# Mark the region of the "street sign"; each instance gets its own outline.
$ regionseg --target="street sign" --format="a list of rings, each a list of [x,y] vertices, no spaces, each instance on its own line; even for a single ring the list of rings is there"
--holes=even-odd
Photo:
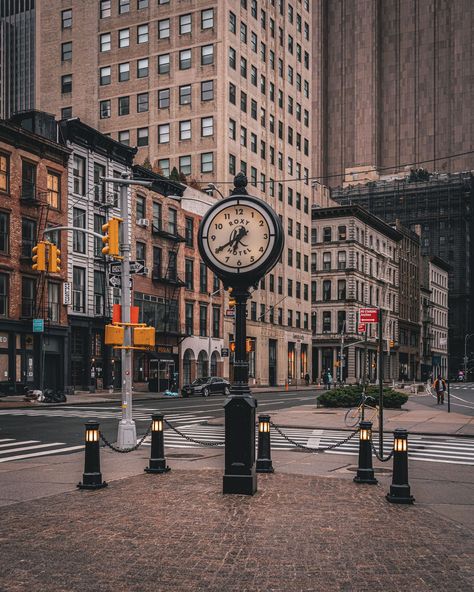
[[[378,309],[376,308],[361,308],[359,311],[359,322],[362,323],[377,323],[378,321]]]
[[[226,309],[225,314],[226,317],[233,318],[235,317],[235,309],[233,308],[229,309]]]
[[[145,260],[138,260],[136,261],[130,261],[130,274],[146,274],[148,270],[145,266]],[[114,262],[109,265],[109,270],[110,274],[115,275],[122,275],[122,262]]]
[[[122,286],[122,281],[121,276],[115,275],[110,275],[109,278],[109,285],[114,288],[121,288]],[[129,283],[130,290],[133,286],[133,281],[131,277]]]
[[[72,287],[70,282],[64,282],[63,285],[63,303],[64,305],[68,305],[72,304]]]
[[[366,325],[366,323],[358,323],[358,330],[357,328],[358,333],[365,333],[367,328]]]
[[[33,319],[33,331],[34,333],[39,332],[44,332],[44,320],[42,319]]]
[[[221,357],[229,357],[229,348],[221,348]]]
[[[109,270],[110,274],[117,275],[121,275],[122,271],[122,263],[120,262],[113,262],[115,263],[110,263],[109,268]]]

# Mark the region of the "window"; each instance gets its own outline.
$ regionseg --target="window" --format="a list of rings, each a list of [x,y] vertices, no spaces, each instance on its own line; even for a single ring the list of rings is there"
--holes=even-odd
[[[100,118],[103,119],[110,118],[111,114],[111,101],[109,100],[103,100],[105,101],[100,101]]]
[[[193,218],[186,217],[185,222],[185,245],[192,248],[194,245],[194,222]]]
[[[63,10],[61,14],[62,20],[62,29],[72,28],[72,9],[66,9],[68,10]]]
[[[207,117],[201,118],[201,136],[203,137],[212,136],[214,133],[213,121],[213,117],[211,116],[212,117]]]
[[[148,8],[149,4],[149,1],[147,0],[138,0],[137,2],[137,6],[138,10],[146,8]]]
[[[330,270],[331,268],[331,253],[329,252],[324,252],[323,255],[323,270]]]
[[[293,295],[293,281],[292,279],[288,279],[287,282],[287,292],[288,296],[292,297]]]
[[[186,257],[185,262],[185,288],[188,290],[193,290],[194,288],[194,263],[193,259],[187,259]]]
[[[110,51],[111,47],[111,34],[109,33],[105,33],[100,35],[100,51],[103,52]]]
[[[194,303],[192,302],[186,302],[185,305],[185,331],[186,335],[191,335],[193,334],[194,316]]]
[[[85,269],[78,267],[73,266],[73,312],[85,312]]]
[[[177,235],[178,230],[177,225],[177,210],[173,208],[169,208],[168,211],[168,231],[170,234]]]
[[[229,66],[233,69],[235,70],[236,68],[236,52],[234,48],[230,47],[229,50]]]
[[[191,123],[190,119],[185,121],[181,121],[179,124],[179,139],[182,140],[190,140],[191,138]]]
[[[83,232],[75,231],[73,233],[73,251],[79,253],[86,253],[86,242],[85,235]],[[78,228],[86,228],[86,213],[84,210],[77,208],[73,208],[73,227]]]
[[[118,79],[119,77],[119,82],[129,81],[130,77],[130,65],[128,62],[126,63],[119,64],[118,70],[119,74]]]
[[[136,244],[136,260],[142,261],[146,261],[146,243],[137,241]]]
[[[148,127],[143,127],[145,128],[138,128],[137,131],[137,145],[138,147],[143,146],[148,146],[149,142],[149,132]]]
[[[200,315],[199,319],[200,329],[200,336],[207,336],[207,305],[203,304],[200,304]]]
[[[161,204],[157,202],[153,202],[153,212],[152,229],[155,230],[161,230],[162,228],[162,208]]]
[[[185,85],[179,87],[179,103],[180,105],[191,104],[192,95],[191,94],[191,85]]]
[[[202,261],[200,264],[200,292],[203,293],[207,293],[208,291],[207,274],[207,266]]]
[[[192,51],[189,49],[181,51],[180,50],[179,57],[179,64],[180,70],[190,69],[191,68],[192,60]]]
[[[221,310],[219,306],[213,306],[212,309],[212,336],[216,338],[220,338],[220,324]]]
[[[72,117],[72,107],[63,107],[65,108],[61,108],[61,119],[68,119]],[[0,157],[1,159],[1,155]]]
[[[241,110],[245,113],[247,112],[247,95],[245,92],[241,91],[240,98],[240,106]]]
[[[105,314],[105,295],[106,291],[105,286],[105,273],[101,271],[94,270],[94,314],[102,316]]]
[[[111,66],[107,66],[105,67],[100,68],[100,81],[99,81],[101,86],[105,85],[109,85],[111,82]]]
[[[119,97],[118,100],[118,115],[121,116],[128,115],[130,111],[130,98],[129,96],[125,96],[123,97]]]
[[[201,82],[201,101],[206,101],[213,100],[214,96],[213,87],[213,80],[209,80],[211,81],[205,81]]]
[[[105,188],[105,183],[100,178],[105,176],[105,167],[97,163],[94,163],[94,200],[99,203],[105,203],[105,195],[106,197]]]
[[[68,75],[63,75],[61,78],[61,92],[62,94],[71,93],[72,91],[72,74],[66,74]]]
[[[106,222],[105,216],[97,214],[94,214],[94,232],[99,234],[103,234],[102,227]],[[103,246],[102,240],[98,237],[94,237],[94,257],[103,258],[102,250]]]
[[[234,105],[236,104],[236,87],[233,83],[229,83],[229,102]]]
[[[121,14],[128,13],[130,10],[130,0],[119,0],[119,14]]]
[[[247,26],[246,24],[242,22],[240,26],[240,40],[241,42],[246,44],[247,42]]]
[[[331,311],[323,311],[323,325],[322,329],[323,333],[327,333],[331,332]]]
[[[10,225],[9,214],[5,212],[0,212],[0,252],[4,254],[9,254],[9,233]]]
[[[326,227],[324,228],[323,229],[323,242],[331,242],[332,238],[332,231],[331,227]]]
[[[147,92],[145,93],[141,93],[137,95],[137,112],[147,112],[149,108],[149,96]]]
[[[137,61],[137,77],[140,78],[147,77],[149,72],[149,62],[148,58],[144,58]]]
[[[163,124],[158,126],[158,143],[162,144],[167,143],[169,143],[170,137],[170,125],[168,124]]]
[[[32,250],[36,243],[36,221],[24,218],[22,220],[22,233],[21,256],[23,257],[32,258]]]
[[[162,276],[162,249],[158,247],[153,247],[153,269],[152,273],[154,278],[161,278]]]
[[[180,35],[191,33],[192,29],[192,19],[191,14],[184,14],[186,15],[181,15],[179,18],[179,29]]]
[[[201,171],[202,173],[206,173],[213,172],[213,153],[211,152],[209,153],[202,153],[201,156]]]
[[[9,292],[9,275],[2,273],[0,273],[0,316],[4,317],[9,315],[9,304],[8,300]]]
[[[289,309],[287,312],[287,325],[290,327],[294,326],[293,325],[293,311]]]
[[[179,171],[185,175],[190,175],[191,173],[191,156],[189,155],[184,155],[186,156],[181,156],[179,159]]]
[[[256,302],[252,301],[251,302],[251,312],[250,317],[252,321],[256,321],[257,319],[257,306]]]
[[[148,42],[149,38],[149,33],[148,24],[146,24],[138,26],[137,31],[137,43],[139,44]]]
[[[168,19],[164,19],[159,21],[158,22],[158,39],[166,39],[170,37],[170,20]]]
[[[169,176],[170,172],[170,161],[167,157],[163,159],[159,159],[158,162],[158,167],[161,172],[164,176]]]
[[[130,31],[128,28],[126,29],[119,30],[119,48],[129,47],[130,43]]]
[[[258,49],[258,38],[256,34],[252,31],[251,34],[251,38],[250,42],[251,48],[254,53],[257,53]]]
[[[346,280],[338,280],[338,300],[345,300],[346,298]]]
[[[236,157],[232,154],[229,153],[229,174],[235,175],[236,173]]]
[[[240,62],[240,73],[243,78],[247,78],[247,60],[243,57],[241,57]]]
[[[209,65],[214,63],[214,46],[212,45],[201,46],[201,65]]]
[[[346,268],[346,251],[339,251],[338,254],[338,269],[341,270],[347,269]]]
[[[201,13],[201,28],[202,30],[211,29],[214,27],[214,11],[211,7],[211,9],[202,10]]]
[[[22,277],[22,295],[21,316],[24,317],[29,318],[33,317],[34,308],[35,303],[36,283],[34,279],[25,277]]]
[[[158,56],[158,73],[161,74],[169,73],[170,71],[170,55],[168,54],[165,54]]]
[[[85,195],[85,159],[77,155],[74,155],[73,160],[73,189],[74,193],[81,195]]]
[[[236,19],[236,15],[232,12],[230,10],[229,15],[229,31],[235,34],[236,32],[236,24],[237,20]]]
[[[327,301],[331,300],[331,280],[324,280],[323,283],[323,301]]]
[[[338,226],[338,239],[341,241],[346,240],[347,237],[346,226]]]
[[[66,42],[61,44],[61,60],[64,61],[68,61],[72,60],[72,42]]]

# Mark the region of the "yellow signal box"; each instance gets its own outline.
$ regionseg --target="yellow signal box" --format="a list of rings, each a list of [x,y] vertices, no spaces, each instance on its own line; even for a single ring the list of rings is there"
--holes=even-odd
[[[40,241],[32,250],[33,255],[32,258],[33,262],[32,269],[38,271],[46,271],[46,242]]]
[[[120,224],[123,219],[112,217],[106,224],[102,225],[102,231],[106,233],[102,238],[102,241],[106,246],[103,247],[102,252],[105,255],[109,255],[113,257],[118,257],[120,254]]]
[[[155,327],[133,327],[133,345],[136,347],[142,347],[155,346]]]
[[[229,347],[231,352],[235,352],[236,346],[235,341],[232,341],[229,343]]]
[[[390,340],[389,345],[390,348],[393,348],[394,346],[394,340]]]
[[[254,351],[254,343],[252,339],[251,338],[247,338],[246,341],[246,352],[248,353]]]
[[[230,288],[229,291],[229,307],[235,307],[236,303],[236,300],[234,296],[233,298],[232,291],[233,293],[233,288]]]
[[[120,326],[112,325],[105,325],[105,344],[110,345],[123,345],[124,339],[124,327]]]
[[[339,360],[335,361],[335,365],[338,369],[340,366],[341,365]]]
[[[54,273],[60,272],[61,267],[61,260],[60,258],[61,252],[56,245],[50,244],[49,248],[48,267],[48,271]]]

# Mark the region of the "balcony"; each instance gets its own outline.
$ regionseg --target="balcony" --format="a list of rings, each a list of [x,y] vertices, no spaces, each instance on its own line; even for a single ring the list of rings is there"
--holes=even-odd
[[[159,236],[174,242],[185,242],[185,237],[179,233],[179,229],[168,226],[168,230],[165,230],[160,222],[158,222],[155,220],[152,225],[152,234],[155,236]]]
[[[186,285],[184,281],[179,278],[175,270],[168,270],[167,273],[163,273],[162,269],[158,266],[154,266],[152,269],[152,281],[177,287],[183,287]]]

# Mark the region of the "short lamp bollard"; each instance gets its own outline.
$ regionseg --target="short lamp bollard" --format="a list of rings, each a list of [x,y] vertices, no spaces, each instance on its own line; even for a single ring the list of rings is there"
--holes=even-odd
[[[414,497],[410,494],[410,487],[408,481],[408,432],[404,429],[395,429],[394,433],[393,456],[393,471],[392,482],[389,493],[385,496],[389,502],[401,504],[411,504],[415,501]]]
[[[87,489],[91,490],[105,487],[109,484],[102,480],[102,475],[100,469],[100,446],[99,423],[92,421],[88,421],[85,425],[85,457],[83,478],[82,482],[78,483],[77,487],[81,489]]]
[[[371,447],[372,431],[372,422],[368,421],[361,421],[359,427],[359,459],[357,473],[353,480],[357,483],[376,484],[378,482],[374,475],[374,471],[372,465],[372,451]]]
[[[271,455],[270,432],[270,415],[258,415],[258,450],[256,464],[256,473],[273,473],[274,469],[272,465]]]
[[[149,462],[149,466],[144,469],[146,473],[164,473],[170,471],[170,469],[166,464],[166,460],[164,456],[164,435],[163,430],[164,422],[164,418],[163,414],[152,414],[151,437],[151,450]]]

